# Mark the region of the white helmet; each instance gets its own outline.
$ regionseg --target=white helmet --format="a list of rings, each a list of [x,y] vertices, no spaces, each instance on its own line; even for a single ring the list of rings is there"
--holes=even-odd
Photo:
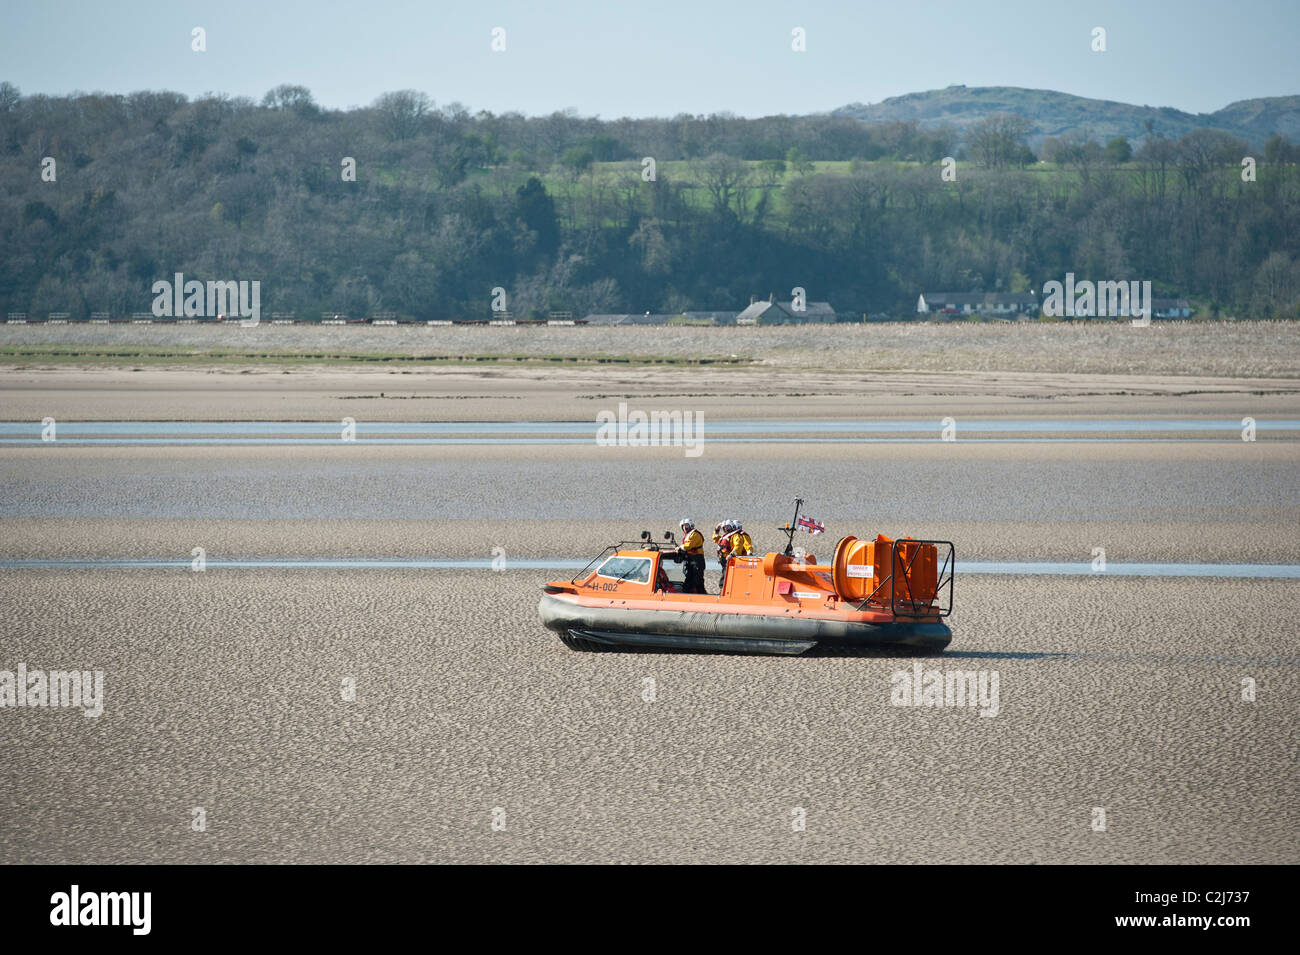
[[[693,530],[695,526],[692,520],[687,518],[681,520],[679,526],[684,530]]]
[[[734,530],[738,531],[742,531],[743,529],[742,523],[739,521],[734,521],[732,522]]]

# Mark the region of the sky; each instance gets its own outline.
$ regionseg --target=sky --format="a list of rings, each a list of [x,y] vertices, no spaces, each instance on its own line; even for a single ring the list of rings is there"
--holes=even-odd
[[[955,84],[1041,88],[1130,103],[1210,113],[1240,99],[1300,93],[1300,0],[965,0],[857,0],[786,2],[711,0],[448,2],[321,0],[56,0],[0,0],[0,79],[16,84],[25,94],[172,89],[193,97],[214,91],[257,99],[282,82],[307,86],[320,104],[337,109],[367,105],[383,92],[407,88],[425,91],[439,106],[457,101],[470,109],[544,115],[563,109],[609,118],[728,112],[743,116],[812,113]],[[1093,52],[1093,30],[1105,29],[1106,52]],[[192,50],[194,28],[204,30],[206,51]],[[805,51],[792,50],[795,29],[803,29]],[[503,30],[504,50],[492,50],[496,28]]]

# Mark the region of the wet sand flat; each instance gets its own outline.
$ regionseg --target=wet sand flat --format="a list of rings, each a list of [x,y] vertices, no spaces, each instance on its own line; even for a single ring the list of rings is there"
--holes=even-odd
[[[912,668],[910,659],[871,657],[758,658],[714,655],[573,653],[537,624],[534,573],[146,572],[1,572],[8,663],[105,670],[104,715],[38,708],[5,711],[6,769],[0,776],[0,858],[7,862],[699,862],[909,862],[1296,863],[1300,808],[1293,715],[1300,700],[1292,635],[1300,588],[1296,582],[984,578],[964,582],[950,651],[923,666],[998,671],[999,715],[981,718],[977,709],[891,706],[891,673]],[[191,809],[207,811],[207,832],[191,831]],[[1091,829],[1094,807],[1106,810],[1107,831]],[[1254,703],[1241,700],[1246,676],[1258,684]],[[804,809],[807,831],[791,831],[794,809]],[[343,678],[356,680],[356,700],[342,700]]]
[[[955,442],[900,445],[845,444],[790,447],[762,444],[708,444],[700,457],[687,457],[680,448],[562,446],[366,446],[360,443],[302,447],[104,447],[48,445],[0,448],[0,518],[64,518],[467,520],[674,521],[687,514],[708,525],[729,516],[758,525],[788,521],[794,497],[806,497],[816,518],[897,528],[966,521],[1273,521],[1292,529],[1300,501],[1300,442],[1265,441],[1226,441],[1065,444]]]
[[[231,368],[105,367],[12,368],[0,372],[0,420],[189,420],[372,421],[590,421],[626,401],[631,409],[689,411],[707,421],[758,419],[834,419],[1024,417],[1110,416],[1128,417],[1205,415],[1220,418],[1300,417],[1300,375],[1111,374],[977,369],[968,371],[874,369],[869,363],[850,369],[789,369],[765,362],[746,367],[474,367],[346,368],[265,364]]]
[[[190,560],[193,547],[203,547],[208,560],[250,558],[491,559],[499,553],[508,566],[513,559],[590,558],[614,541],[638,538],[642,530],[677,533],[675,514],[630,516],[622,521],[507,519],[473,520],[413,520],[319,519],[276,520],[127,518],[0,518],[0,559],[95,558]],[[1248,563],[1285,564],[1300,562],[1297,528],[1286,522],[1250,520],[1188,521],[918,521],[911,523],[866,512],[833,521],[822,538],[800,534],[795,541],[815,556],[829,556],[839,535],[884,532],[892,536],[912,535],[952,541],[961,560],[1091,562],[1094,548],[1103,548],[1110,562]],[[785,547],[778,520],[741,517],[759,547],[779,550]],[[718,520],[698,512],[695,518],[710,528]]]

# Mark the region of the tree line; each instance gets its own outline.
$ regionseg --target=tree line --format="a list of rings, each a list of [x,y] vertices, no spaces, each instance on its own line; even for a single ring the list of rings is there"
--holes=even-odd
[[[1215,130],[1100,144],[1084,133],[1048,140],[1032,152],[1023,116],[991,116],[959,138],[950,130],[828,116],[743,118],[727,115],[605,120],[562,112],[536,117],[439,106],[417,91],[387,92],[367,108],[322,109],[304,87],[278,86],[260,101],[217,95],[193,99],[167,91],[63,96],[25,95],[8,83],[0,84],[1,311],[128,314],[149,309],[151,283],[179,272],[198,279],[260,279],[263,309],[313,318],[325,310],[360,316],[384,310],[419,319],[488,317],[493,289],[505,288],[511,314],[741,309],[754,294],[786,296],[794,285],[852,317],[865,312],[906,317],[921,291],[1027,291],[1072,271],[1081,278],[1152,280],[1156,295],[1192,297],[1205,315],[1300,317],[1300,182],[1297,147],[1276,136],[1260,151]]]

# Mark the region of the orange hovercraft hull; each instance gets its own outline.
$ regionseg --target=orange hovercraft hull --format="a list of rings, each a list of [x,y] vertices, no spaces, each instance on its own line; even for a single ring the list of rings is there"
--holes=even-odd
[[[653,544],[610,548],[573,579],[546,583],[539,607],[541,622],[575,650],[599,650],[620,647],[656,647],[773,654],[800,654],[818,645],[893,647],[929,654],[944,650],[953,635],[944,618],[951,612],[955,558],[951,542],[881,537],[871,541],[842,537],[829,564],[773,553],[731,559],[721,594],[686,594],[669,582],[663,563],[675,557]]]

